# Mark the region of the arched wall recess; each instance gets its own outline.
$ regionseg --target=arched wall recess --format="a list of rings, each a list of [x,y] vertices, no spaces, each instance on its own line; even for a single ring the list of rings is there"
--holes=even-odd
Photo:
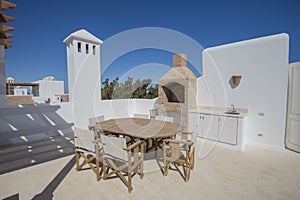
[[[242,76],[243,75],[235,75],[231,76],[231,77],[229,81],[229,83],[232,89],[236,88],[240,83]]]

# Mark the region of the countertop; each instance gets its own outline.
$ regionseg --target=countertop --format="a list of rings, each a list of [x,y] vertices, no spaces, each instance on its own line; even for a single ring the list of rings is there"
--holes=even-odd
[[[201,114],[216,115],[229,117],[244,118],[246,117],[248,113],[248,109],[244,108],[235,108],[235,110],[240,114],[227,114],[226,112],[231,110],[231,107],[220,107],[208,106],[204,106],[198,105],[195,109],[189,110],[189,113],[197,113]]]

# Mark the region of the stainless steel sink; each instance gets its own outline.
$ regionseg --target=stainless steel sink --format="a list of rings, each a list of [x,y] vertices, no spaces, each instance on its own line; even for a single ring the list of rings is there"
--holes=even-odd
[[[239,112],[235,111],[226,111],[225,114],[231,114],[236,115],[241,114]]]
[[[237,110],[235,108],[234,104],[231,104],[231,107],[233,107],[229,110],[225,111],[225,114],[228,114],[237,115],[241,113],[237,112]]]

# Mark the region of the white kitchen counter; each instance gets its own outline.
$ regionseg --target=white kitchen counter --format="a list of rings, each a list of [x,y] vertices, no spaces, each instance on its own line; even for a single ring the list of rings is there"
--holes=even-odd
[[[248,109],[242,108],[235,108],[239,114],[227,114],[226,112],[232,109],[230,108],[232,107],[223,107],[205,106],[200,106],[200,105],[195,108],[196,109],[189,110],[190,113],[198,113],[203,114],[216,115],[230,117],[244,118],[246,117],[248,113]]]

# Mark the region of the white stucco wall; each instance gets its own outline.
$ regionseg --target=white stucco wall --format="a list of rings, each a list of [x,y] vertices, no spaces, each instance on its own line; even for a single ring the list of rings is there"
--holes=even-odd
[[[203,53],[203,76],[199,78],[197,83],[198,101],[199,105],[222,106],[229,106],[233,104],[237,107],[248,108],[248,115],[245,121],[246,143],[251,143],[271,147],[269,148],[284,149],[284,141],[286,118],[287,88],[288,80],[288,61],[289,39],[288,34],[279,34],[271,36],[219,46],[206,49]],[[241,84],[237,87],[232,89],[229,84],[229,80],[232,75],[242,75]],[[264,137],[258,137],[257,133],[262,133]],[[264,116],[259,115],[262,112]]]
[[[71,123],[75,123],[75,126],[82,128],[88,128],[88,119],[92,117],[101,116],[99,115],[104,115],[105,119],[119,118],[126,117],[132,117],[134,113],[145,114],[149,114],[150,109],[152,108],[155,101],[155,99],[118,99],[114,100],[104,100],[98,101],[95,105],[93,114],[86,113],[83,106],[80,111],[81,115],[74,113],[73,107],[73,102],[68,102],[59,104],[60,108],[57,112],[66,122]],[[80,109],[75,109],[77,113]]]
[[[51,81],[41,80],[36,82],[40,83],[39,84],[39,97],[46,98],[51,98],[55,96],[53,95],[64,94],[64,81]]]
[[[27,88],[14,88],[14,95],[18,95],[18,96],[22,95],[21,96],[25,95],[29,95],[27,93]]]
[[[139,114],[143,114],[151,116],[150,115],[150,109],[154,109],[155,107],[155,103],[157,102],[157,98],[153,99],[135,99],[134,104],[134,111],[133,113]]]
[[[63,102],[59,104],[60,108],[60,109],[57,110],[57,114],[58,114],[68,123],[74,123],[74,117],[72,107],[72,103],[70,102]]]

